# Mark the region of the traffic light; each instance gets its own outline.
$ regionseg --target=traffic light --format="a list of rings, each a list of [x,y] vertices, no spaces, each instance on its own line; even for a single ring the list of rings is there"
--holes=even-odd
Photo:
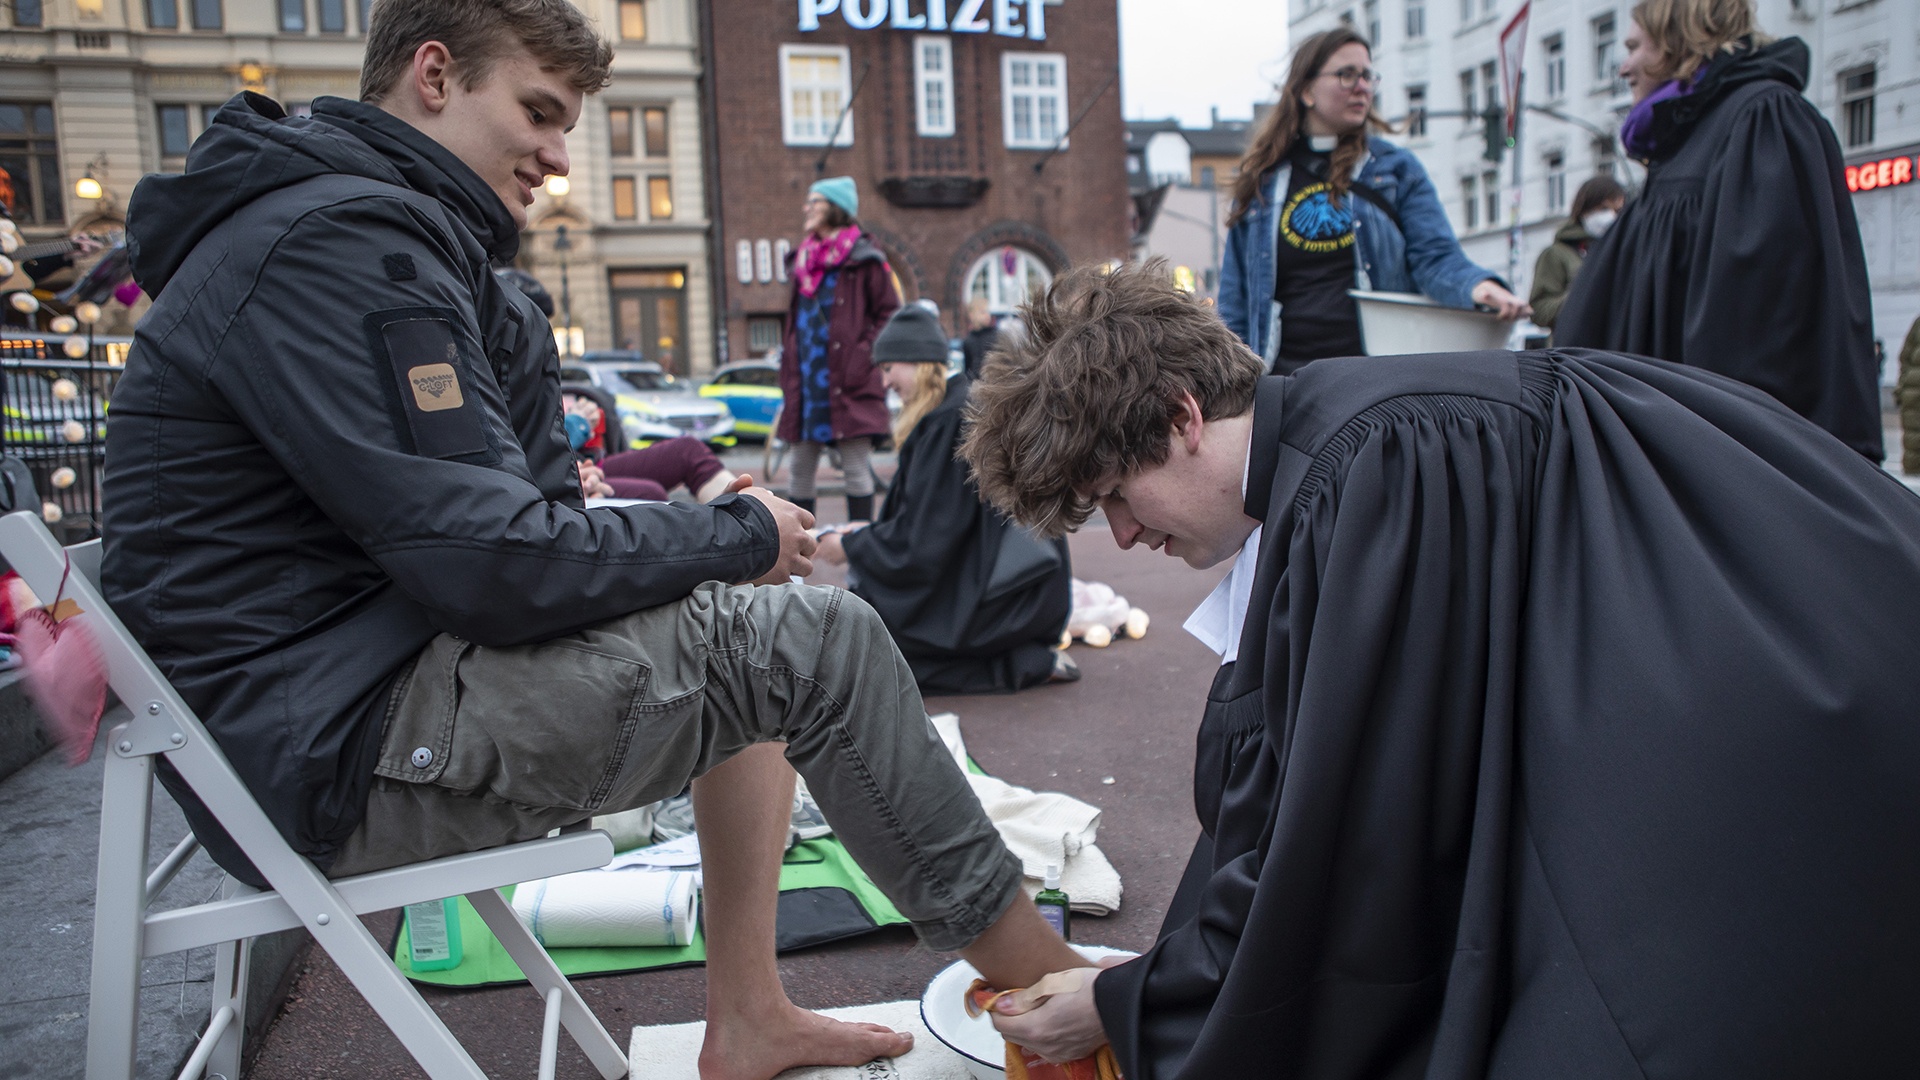
[[[1497,102],[1490,105],[1483,114],[1485,143],[1483,157],[1490,162],[1499,163],[1503,159],[1508,143],[1505,130],[1505,111],[1503,105]]]

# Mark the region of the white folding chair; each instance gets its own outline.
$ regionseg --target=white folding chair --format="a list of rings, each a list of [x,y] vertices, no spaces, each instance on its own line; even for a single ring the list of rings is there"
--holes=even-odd
[[[607,1080],[627,1074],[627,1057],[496,890],[501,886],[605,865],[614,854],[605,832],[585,831],[331,881],[283,840],[199,721],[102,599],[98,591],[99,541],[62,549],[36,514],[17,512],[0,518],[0,553],[45,603],[62,594],[86,614],[104,655],[112,688],[135,716],[109,734],[102,799],[86,1071],[89,1080],[132,1080],[142,959],[210,945],[217,946],[210,1022],[180,1076],[188,1080],[207,1074],[238,1080],[243,1044],[250,940],[264,934],[305,926],[427,1073],[436,1080],[481,1080],[485,1075],[357,916],[464,894],[546,1003],[539,1077],[551,1079],[562,1024]],[[190,834],[149,873],[147,868],[154,757],[165,756],[273,887],[261,892],[233,883],[221,900],[150,914],[147,907],[198,847]]]

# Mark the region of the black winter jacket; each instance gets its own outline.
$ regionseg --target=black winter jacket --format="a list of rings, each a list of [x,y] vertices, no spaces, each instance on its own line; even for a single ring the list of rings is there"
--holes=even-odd
[[[749,580],[772,567],[779,545],[772,516],[754,499],[585,510],[562,426],[557,359],[548,322],[522,294],[500,285],[488,265],[514,255],[518,232],[498,196],[452,153],[389,113],[344,99],[320,98],[310,119],[288,118],[273,101],[248,93],[228,103],[193,148],[185,174],[148,176],[133,193],[128,224],[136,279],[155,301],[140,327],[108,421],[103,570],[107,599],[204,722],[281,833],[324,868],[363,816],[393,678],[435,634],[446,632],[487,646],[536,642],[683,596],[703,580]],[[180,800],[214,858],[246,880],[258,877],[191,798]]]

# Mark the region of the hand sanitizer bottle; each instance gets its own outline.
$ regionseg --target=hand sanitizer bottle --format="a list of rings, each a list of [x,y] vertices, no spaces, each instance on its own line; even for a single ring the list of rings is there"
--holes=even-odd
[[[1070,903],[1068,894],[1060,889],[1060,867],[1049,863],[1045,868],[1044,887],[1036,896],[1034,901],[1041,914],[1064,940],[1070,940]]]
[[[452,969],[460,965],[463,958],[456,902],[455,897],[406,905],[405,910],[409,934],[409,957],[412,968],[417,971],[432,971]]]

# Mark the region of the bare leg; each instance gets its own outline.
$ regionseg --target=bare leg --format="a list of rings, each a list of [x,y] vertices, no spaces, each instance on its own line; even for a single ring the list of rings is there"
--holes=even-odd
[[[979,971],[989,984],[999,989],[1026,988],[1052,972],[1095,965],[1070,948],[1042,917],[1034,905],[1021,896],[974,942],[961,950],[961,955]]]
[[[789,1002],[780,981],[774,951],[779,871],[789,824],[795,774],[784,758],[784,744],[768,743],[752,747],[711,770],[692,787],[702,851],[707,934],[707,1029],[698,1064],[702,1080],[767,1080],[784,1069],[804,1065],[858,1065],[879,1057],[899,1056],[912,1048],[912,1037],[878,1025],[841,1023],[801,1009]]]

